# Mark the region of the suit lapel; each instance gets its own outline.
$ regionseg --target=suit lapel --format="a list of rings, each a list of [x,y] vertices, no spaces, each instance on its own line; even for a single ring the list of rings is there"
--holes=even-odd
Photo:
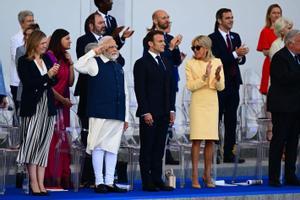
[[[216,30],[216,35],[218,39],[220,42],[219,44],[222,44],[223,48],[227,51],[227,46],[226,42],[223,37],[219,30],[217,32]]]

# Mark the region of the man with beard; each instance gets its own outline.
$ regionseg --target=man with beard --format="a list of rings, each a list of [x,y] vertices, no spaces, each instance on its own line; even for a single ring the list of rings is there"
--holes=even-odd
[[[233,149],[236,142],[237,111],[239,103],[239,88],[241,83],[242,85],[242,80],[239,65],[245,64],[246,60],[245,56],[250,50],[242,44],[239,34],[231,31],[233,24],[233,16],[231,10],[227,8],[222,8],[217,11],[216,16],[215,29],[213,33],[209,35],[209,36],[212,41],[212,51],[214,56],[221,59],[223,65],[225,80],[225,90],[218,92],[219,108],[219,120],[221,121],[224,114],[225,137],[224,140],[224,155],[223,162],[227,163],[231,163],[235,162],[235,156],[233,153]],[[239,163],[242,163],[246,160],[242,159],[239,159]]]
[[[118,27],[116,19],[112,16],[108,14],[109,13],[107,12],[112,10],[113,0],[94,0],[94,2],[95,6],[99,9],[96,12],[102,16],[105,21],[106,30],[105,31],[106,33],[104,34],[112,36],[116,42],[118,46],[118,49],[121,49],[125,42],[125,39],[131,37],[131,36],[134,32],[133,30],[129,30],[129,27],[128,27],[124,30],[125,27],[123,26]],[[122,35],[120,38],[119,34],[123,31]]]
[[[102,16],[97,13],[93,13],[87,18],[91,20],[88,23],[91,31],[89,31],[85,34],[77,39],[76,50],[77,58],[79,58],[85,54],[85,48],[87,44],[95,42],[97,43],[103,36],[105,33],[105,22]],[[87,144],[88,128],[88,117],[86,116],[87,98],[87,79],[88,75],[80,73],[78,79],[75,89],[74,95],[80,97],[79,101],[77,114],[80,119],[81,125],[81,140],[85,148]],[[83,186],[93,185],[94,180],[94,176],[92,168],[92,162],[89,156],[86,156],[84,165],[83,170],[82,178],[81,182]],[[119,56],[117,61],[120,65],[124,66],[125,62],[122,56]]]
[[[116,60],[119,56],[116,43],[111,36],[104,36],[99,42],[99,46],[91,50],[79,59],[75,65],[75,69],[82,74],[87,74],[88,87],[87,90],[87,106],[86,115],[89,119],[89,134],[87,140],[87,153],[92,155],[92,160],[95,176],[95,193],[120,192],[126,192],[126,190],[118,187],[114,184],[114,175],[117,159],[117,155],[119,148],[123,131],[127,129],[129,113],[128,112],[129,104],[123,69],[121,65],[116,62]],[[105,174],[103,174],[103,164],[105,164]]]
[[[168,60],[168,61],[172,66],[172,73],[174,77],[173,82],[176,92],[178,92],[178,83],[180,79],[178,71],[178,68],[182,62],[186,55],[179,50],[179,46],[182,40],[182,36],[178,35],[174,37],[173,36],[169,34],[171,29],[171,26],[170,17],[166,11],[162,10],[157,10],[152,14],[152,18],[153,24],[149,31],[154,30],[158,30],[163,32],[164,34],[164,39],[166,46],[165,44],[164,52],[162,53]],[[174,160],[170,151],[167,148],[166,153],[166,164],[171,164],[178,165],[179,161]],[[147,50],[147,44],[144,44],[144,48],[146,52]],[[172,133],[169,133],[169,138],[172,138]]]

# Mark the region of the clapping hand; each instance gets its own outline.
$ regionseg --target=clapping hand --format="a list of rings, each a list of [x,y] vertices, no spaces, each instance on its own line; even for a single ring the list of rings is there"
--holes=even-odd
[[[70,53],[66,51],[65,54],[65,56],[70,64],[74,64],[73,63]]]
[[[119,36],[120,32],[122,32],[125,27],[126,26],[120,26],[118,27],[117,27],[113,30],[112,35],[113,38],[115,38]]]
[[[248,48],[245,44],[241,45],[238,49],[237,46],[235,50],[236,52],[239,57],[244,56],[249,52],[249,48]]]
[[[134,30],[130,30],[130,29],[128,26],[123,33],[121,37],[124,39],[128,38],[132,36],[134,32]]]
[[[183,36],[182,38],[182,34],[181,36],[180,34],[176,36],[170,41],[169,45],[169,49],[172,50],[177,47],[177,46],[181,44]]]
[[[220,81],[220,77],[221,79],[220,74],[222,68],[221,64],[220,66],[218,66],[215,72],[215,79],[218,81]]]
[[[59,69],[60,65],[56,63],[54,63],[53,67],[51,67],[47,73],[50,78],[51,78],[57,74]]]

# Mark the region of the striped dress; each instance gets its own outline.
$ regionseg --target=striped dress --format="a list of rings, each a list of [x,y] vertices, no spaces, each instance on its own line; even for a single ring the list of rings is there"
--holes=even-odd
[[[33,116],[25,117],[21,117],[21,132],[22,140],[21,144],[17,158],[17,162],[20,164],[32,164],[37,165],[43,167],[47,166],[48,159],[48,155],[51,141],[54,130],[55,116],[48,116],[48,105],[47,90],[45,90],[40,100],[37,105],[36,112]],[[43,71],[40,70],[42,75],[48,72],[45,65],[43,62]]]
[[[47,96],[47,92],[45,90],[40,102],[38,103],[36,112],[33,116],[27,117],[21,117],[21,128],[22,142],[17,158],[17,162],[21,164],[33,164],[44,167],[47,167],[48,155],[51,141],[54,129],[55,116],[48,116]]]

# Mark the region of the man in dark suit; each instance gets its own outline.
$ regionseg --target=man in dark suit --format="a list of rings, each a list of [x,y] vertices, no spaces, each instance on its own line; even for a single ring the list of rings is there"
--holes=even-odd
[[[174,77],[173,82],[175,86],[176,91],[178,92],[178,84],[180,77],[179,78],[178,68],[182,62],[182,61],[185,57],[184,53],[180,52],[179,47],[180,44],[182,40],[182,36],[178,35],[174,37],[173,36],[169,34],[171,30],[171,26],[170,17],[168,13],[166,11],[162,10],[157,10],[152,14],[152,18],[153,24],[149,31],[154,30],[159,30],[163,32],[164,33],[165,45],[166,43],[165,48],[163,53],[162,53],[165,58],[167,58],[172,67],[172,72]],[[179,161],[173,159],[172,155],[169,149],[167,149],[166,152],[166,164],[171,164],[178,165]],[[146,52],[147,54],[148,49],[146,48],[148,44],[144,44],[144,52]],[[173,133],[169,132],[169,138],[172,138],[172,134]],[[173,97],[176,98],[176,96]]]
[[[241,45],[241,41],[240,36],[236,33],[230,31],[233,25],[233,16],[231,10],[227,8],[222,8],[217,11],[216,16],[216,20],[214,33],[209,35],[212,41],[212,52],[216,57],[221,59],[223,65],[225,80],[225,90],[218,92],[219,106],[219,118],[221,122],[223,115],[224,117],[225,134],[224,143],[224,155],[223,162],[235,162],[235,157],[233,153],[233,149],[236,142],[236,133],[237,115],[237,111],[239,103],[239,88],[241,83],[242,85],[242,80],[240,72],[239,65],[244,64],[246,60],[245,55],[248,53],[249,49],[243,45]],[[241,158],[239,161],[241,163],[245,161]]]
[[[148,33],[144,39],[144,44],[146,43],[149,50],[144,53],[143,57],[136,61],[134,67],[134,85],[138,106],[136,115],[140,118],[140,156],[139,160],[143,187],[143,190],[148,191],[157,191],[161,190],[170,191],[172,188],[165,186],[162,180],[162,160],[164,153],[165,143],[167,131],[169,124],[173,124],[175,119],[175,110],[174,99],[175,91],[172,82],[172,67],[161,53],[164,52],[165,45],[163,32],[155,30]]]
[[[87,44],[95,42],[96,43],[102,38],[105,33],[105,22],[102,16],[97,13],[92,13],[88,18],[87,25],[90,29],[82,36],[77,39],[76,50],[77,58],[79,58],[85,54],[85,48]],[[80,73],[78,79],[75,89],[74,96],[80,96],[77,113],[79,118],[80,118],[82,131],[81,132],[81,140],[85,148],[87,144],[88,126],[88,119],[86,115],[87,93],[87,75]],[[90,157],[87,155],[83,169],[82,182],[85,185],[94,185],[94,178],[92,164]],[[124,67],[125,62],[123,57],[121,55],[116,61]]]
[[[118,27],[116,19],[112,16],[107,13],[112,9],[113,1],[114,0],[94,0],[94,2],[95,6],[99,9],[96,12],[100,14],[103,18],[105,21],[106,28],[105,33],[106,31],[105,35],[109,35],[113,37],[116,42],[118,46],[118,49],[121,49],[125,42],[125,39],[131,37],[131,36],[134,32],[133,30],[129,30],[129,27],[127,27],[123,32],[124,26],[122,26]],[[123,31],[122,35],[120,38],[119,34]]]
[[[284,147],[285,149],[285,166],[284,177],[286,185],[300,185],[300,182],[295,173],[296,167],[297,151],[300,129],[300,60],[299,56],[300,52],[300,30],[291,30],[286,36],[284,41],[286,46],[280,50],[273,56],[271,64],[270,73],[271,83],[267,98],[267,108],[272,114],[273,132],[273,136],[271,140],[269,152],[269,185],[277,187],[282,185],[279,180],[280,176],[281,159]]]

